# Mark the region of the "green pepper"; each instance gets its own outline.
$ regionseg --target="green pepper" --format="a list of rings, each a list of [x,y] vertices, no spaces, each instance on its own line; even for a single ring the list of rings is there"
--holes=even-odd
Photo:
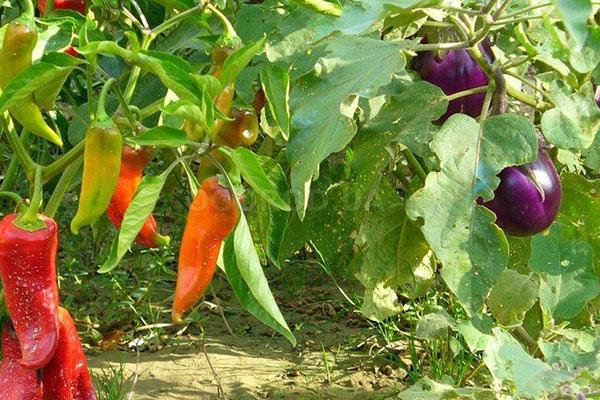
[[[105,112],[105,101],[109,88],[115,79],[110,79],[104,86],[98,102],[98,108],[94,119],[87,131],[85,140],[84,165],[82,180],[81,191],[77,213],[71,223],[71,229],[73,233],[77,234],[80,228],[85,225],[92,224],[104,213],[108,206],[117,186],[121,164],[122,142],[122,137],[113,120]]]
[[[32,53],[38,38],[38,33],[32,21],[25,17],[14,21],[8,24],[0,51],[0,89],[5,89],[7,84],[20,72],[28,67],[32,64]],[[26,98],[19,102],[18,106],[12,107],[8,110],[13,118],[22,125],[25,130],[48,140],[62,147],[63,143],[60,135],[51,128],[45,121],[39,108],[35,103],[32,94]]]

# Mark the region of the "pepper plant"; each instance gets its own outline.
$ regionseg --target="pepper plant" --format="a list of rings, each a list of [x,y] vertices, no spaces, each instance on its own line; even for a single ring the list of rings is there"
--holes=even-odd
[[[77,196],[79,209],[71,225],[73,234],[90,235],[99,218],[106,212],[117,231],[97,274],[111,274],[131,250],[169,246],[168,227],[158,224],[151,212],[167,194],[172,178],[184,182],[190,208],[181,242],[177,291],[173,285],[173,323],[188,324],[185,315],[205,293],[218,263],[240,302],[251,314],[296,345],[295,337],[270,290],[263,267],[283,268],[301,252],[335,274],[355,277],[364,287],[359,306],[363,316],[380,324],[400,318],[420,299],[441,292],[438,307],[422,311],[410,337],[426,340],[450,339],[449,353],[467,351],[478,362],[459,375],[426,377],[399,395],[403,399],[512,396],[532,399],[596,395],[600,390],[600,263],[600,182],[600,111],[595,93],[600,74],[600,5],[590,0],[264,0],[180,0],[61,2],[25,0],[2,6],[0,37],[0,120],[2,148],[10,148],[11,158],[2,164],[3,213],[18,207],[16,218],[34,225],[55,217],[67,192]],[[13,261],[0,231],[0,271],[15,269]],[[17,312],[11,309],[9,273],[2,280],[9,313],[21,342]],[[160,172],[142,176],[148,163]],[[48,359],[39,362],[29,368],[45,368]],[[47,229],[43,223],[24,232]],[[30,185],[17,179],[23,173]]]

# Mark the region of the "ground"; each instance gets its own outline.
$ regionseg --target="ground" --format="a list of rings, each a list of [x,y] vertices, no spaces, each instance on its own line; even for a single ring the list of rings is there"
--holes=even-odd
[[[223,309],[234,336],[229,333],[220,313],[205,302],[202,306],[207,315],[202,324],[207,339],[188,336],[180,331],[181,344],[171,345],[154,352],[147,351],[139,353],[139,363],[135,351],[109,351],[90,356],[90,365],[96,373],[110,364],[115,367],[122,363],[125,369],[127,393],[133,385],[134,399],[144,400],[153,399],[287,399],[382,399],[392,397],[405,385],[405,374],[377,354],[378,346],[373,346],[368,336],[374,334],[367,322],[350,307],[344,307],[341,293],[320,275],[322,285],[308,285],[302,289],[302,298],[290,294],[276,299],[299,342],[295,349],[283,338],[266,327],[242,309],[232,295],[222,301]],[[219,397],[217,379],[225,393]],[[206,356],[214,369],[213,373]]]

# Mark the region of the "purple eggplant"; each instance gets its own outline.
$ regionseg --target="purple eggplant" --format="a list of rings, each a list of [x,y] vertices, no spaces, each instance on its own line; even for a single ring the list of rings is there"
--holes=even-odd
[[[415,59],[414,68],[420,75],[422,79],[440,87],[447,96],[466,90],[487,85],[488,78],[483,70],[479,65],[469,54],[466,50],[447,51],[443,57],[439,57],[433,52],[420,52]],[[450,101],[446,113],[435,122],[440,124],[444,122],[452,115],[458,113],[463,113],[475,118],[481,114],[486,93],[478,93]],[[479,47],[489,62],[493,62],[494,56],[488,41],[484,40]]]
[[[498,175],[501,181],[495,192],[495,198],[482,204],[495,213],[497,217],[496,224],[508,234],[514,236],[529,236],[541,232],[550,226],[555,219],[559,210],[562,196],[560,180],[556,170],[550,158],[544,149],[540,148],[538,159],[531,163],[516,167],[507,167]]]

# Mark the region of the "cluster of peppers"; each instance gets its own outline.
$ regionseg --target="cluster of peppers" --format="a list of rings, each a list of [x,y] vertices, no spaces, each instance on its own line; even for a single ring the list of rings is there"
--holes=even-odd
[[[8,400],[50,399],[55,400],[93,400],[97,398],[89,373],[87,363],[75,325],[68,311],[60,307],[57,284],[56,257],[58,245],[57,225],[54,220],[38,213],[42,198],[41,167],[36,169],[35,190],[29,207],[22,206],[20,212],[5,216],[0,222],[0,272],[9,319],[2,323],[2,361],[0,367],[0,398]],[[141,182],[145,167],[153,156],[149,148],[136,148],[123,144],[123,138],[112,118],[105,112],[105,100],[114,81],[110,79],[104,86],[98,100],[97,110],[86,132],[82,181],[77,212],[71,223],[71,229],[76,235],[83,226],[94,224],[104,212],[115,227],[119,228]],[[238,203],[231,189],[220,184],[215,172],[204,179],[190,207],[180,249],[177,281],[171,316],[177,323],[200,299],[213,278],[222,243],[236,225],[239,218]],[[229,84],[214,101],[221,114],[230,116],[229,120],[218,121],[211,137],[216,144],[234,147],[254,144],[258,131],[258,119],[253,111],[231,109],[234,93],[234,86]],[[0,87],[4,87],[19,72],[32,64],[31,54],[37,40],[37,32],[31,18],[33,12],[29,9],[29,17],[11,23],[5,34],[0,56],[17,55],[14,63],[0,65]],[[46,125],[39,109],[32,98],[10,113],[25,129],[57,144],[62,145],[59,135]],[[138,244],[149,249],[169,244],[169,238],[160,234],[154,216],[150,214],[136,238]],[[215,76],[219,74],[228,52],[221,58],[215,50],[216,69]],[[221,153],[211,153],[224,163]],[[42,12],[46,4],[39,3]]]
[[[29,207],[22,206],[19,212],[6,215],[0,222],[0,277],[2,281],[5,306],[2,325],[2,360],[0,366],[0,398],[4,400],[93,400],[97,398],[89,373],[85,356],[74,322],[68,311],[60,307],[56,271],[56,257],[58,245],[58,230],[55,221],[38,213],[42,198],[41,179],[41,167],[36,169],[35,190]],[[0,64],[0,88],[4,90],[13,78],[32,63],[32,53],[39,37],[33,18],[34,10],[31,2],[25,2],[26,9],[20,17],[10,22],[6,28],[0,52],[0,60],[11,60]],[[9,109],[10,114],[26,130],[62,147],[61,136],[46,123],[34,96],[30,95],[16,106]]]
[[[6,309],[10,317],[2,323],[2,360],[0,366],[0,398],[8,400],[93,400],[97,398],[74,321],[67,310],[59,306],[59,295],[57,285],[56,256],[58,245],[57,225],[54,220],[38,213],[42,198],[41,168],[37,168],[34,194],[28,207],[21,206],[20,212],[5,216],[0,222],[0,276],[3,286]],[[83,226],[94,224],[104,212],[115,227],[119,228],[141,182],[145,167],[152,158],[152,150],[124,145],[122,136],[111,117],[105,112],[105,99],[114,80],[110,79],[103,87],[94,117],[86,132],[82,182],[77,212],[71,223],[71,229],[76,235]],[[177,280],[171,318],[177,323],[199,301],[212,280],[222,244],[239,220],[238,203],[232,190],[220,184],[217,177],[218,169],[205,157],[201,160],[199,174],[202,184],[189,209],[180,250]],[[229,83],[214,100],[217,110],[228,119],[218,119],[209,136],[215,144],[231,147],[250,146],[257,140],[259,111],[232,109],[235,87]],[[31,65],[38,34],[33,19],[33,6],[27,1],[28,8],[21,17],[8,25],[0,51],[0,59],[11,59],[11,63],[0,63],[0,88],[4,88],[21,71]],[[62,147],[61,136],[47,125],[34,98],[30,96],[9,112],[24,129]],[[159,234],[155,218],[150,214],[136,237],[137,244],[150,249],[169,244],[169,237]],[[216,67],[214,75],[219,76],[232,49],[216,45],[213,56]],[[85,14],[86,1],[76,0],[54,1],[54,8],[71,9]],[[192,123],[186,122],[184,129],[191,139],[200,140],[205,133]],[[211,152],[212,159],[223,164],[228,162],[220,152]],[[39,12],[45,13],[46,4],[43,0],[38,3]],[[256,101],[261,109],[264,105],[264,96]]]
[[[183,315],[198,302],[210,284],[215,271],[222,243],[237,224],[239,217],[238,203],[233,192],[228,188],[220,184],[216,175],[220,172],[215,163],[221,164],[224,169],[229,169],[229,162],[222,152],[214,150],[200,159],[197,178],[202,184],[190,207],[180,248],[176,289],[172,309],[172,320],[177,323],[181,322]],[[209,135],[215,144],[232,148],[243,146],[249,147],[255,143],[258,137],[259,125],[258,116],[265,103],[264,94],[259,90],[252,110],[232,108],[235,91],[233,83],[227,85],[214,100],[215,106],[219,112],[229,118],[217,120]],[[219,77],[223,71],[227,58],[234,52],[233,48],[216,44],[212,53],[212,59],[215,66],[212,76]],[[191,140],[199,140],[204,134],[193,122],[185,121],[184,129]]]
[[[41,168],[36,173],[36,187],[29,208],[6,216],[0,222],[0,276],[3,285],[5,305],[10,318],[2,324],[2,361],[0,365],[0,398],[8,400],[97,400],[81,343],[73,319],[66,309],[59,307],[59,297],[57,285],[56,262],[58,243],[58,231],[56,221],[37,213],[41,202]]]

